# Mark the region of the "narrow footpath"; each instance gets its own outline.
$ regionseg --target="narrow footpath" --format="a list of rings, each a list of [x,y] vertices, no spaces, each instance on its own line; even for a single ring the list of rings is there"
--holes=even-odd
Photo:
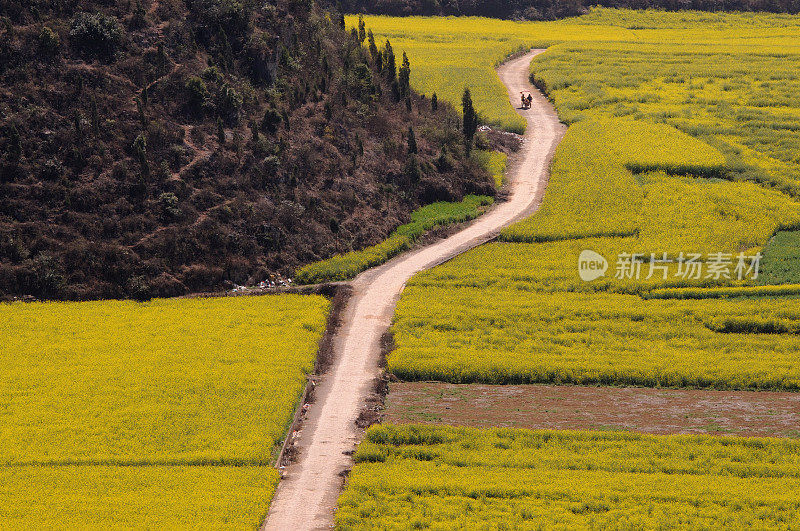
[[[532,50],[526,54],[509,61],[498,68],[498,75],[507,88],[511,103],[518,108],[521,90],[531,91],[534,97],[531,109],[518,111],[528,122],[523,145],[508,173],[509,197],[462,230],[429,246],[402,255],[383,265],[362,273],[352,282],[353,294],[344,312],[342,324],[334,340],[334,363],[315,388],[315,402],[309,410],[300,435],[298,460],[287,468],[274,498],[263,530],[294,531],[329,528],[333,525],[334,509],[343,481],[342,473],[351,466],[351,454],[363,433],[356,427],[356,419],[373,390],[374,381],[379,375],[380,339],[390,325],[396,304],[406,283],[414,274],[442,263],[468,250],[494,239],[504,227],[535,212],[541,202],[548,179],[549,165],[556,147],[566,130],[549,101],[529,83],[529,66],[532,59],[545,50]]]

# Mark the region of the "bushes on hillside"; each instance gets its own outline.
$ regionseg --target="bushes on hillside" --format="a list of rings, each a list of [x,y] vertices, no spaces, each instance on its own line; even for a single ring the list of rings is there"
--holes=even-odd
[[[106,15],[102,13],[89,13],[81,12],[73,19],[70,31],[70,38],[73,46],[83,54],[100,58],[107,60],[112,59],[122,44],[124,37],[124,30],[115,17]]]

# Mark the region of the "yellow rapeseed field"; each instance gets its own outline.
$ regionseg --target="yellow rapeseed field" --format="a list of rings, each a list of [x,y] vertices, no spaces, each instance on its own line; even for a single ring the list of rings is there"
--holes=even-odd
[[[277,296],[154,300],[146,303],[122,302],[0,304],[0,350],[3,359],[0,384],[0,520],[22,527],[57,525],[61,516],[76,527],[133,527],[178,528],[207,521],[211,527],[254,527],[264,515],[278,478],[271,464],[314,362],[327,317],[329,302],[320,296],[281,295]]]
[[[544,527],[573,528],[792,528],[800,525],[800,441],[700,436],[657,436],[609,432],[534,431],[514,429],[485,429],[392,425],[372,427],[355,455],[356,464],[340,499],[336,519],[337,529],[397,529],[420,528],[452,529],[489,528],[537,529]]]
[[[576,240],[535,244],[490,244],[460,257],[412,279],[398,305],[393,330],[396,348],[389,356],[388,369],[404,380],[439,380],[451,382],[619,384],[670,387],[697,387],[800,390],[800,335],[790,332],[800,325],[797,291],[743,292],[738,297],[714,298],[645,298],[653,288],[682,285],[655,274],[647,283],[614,279],[614,273],[596,283],[586,283],[577,278],[578,253],[586,247],[609,255],[618,240],[621,249],[637,240],[629,239]],[[741,325],[737,331],[758,333],[721,333],[719,322],[734,318]],[[699,287],[713,285],[714,280],[693,280]],[[647,276],[649,266],[644,263],[642,279]]]
[[[4,529],[94,529],[98,530],[121,529],[257,529],[265,516],[279,479],[278,471],[271,466],[20,466],[0,467],[0,526]]]
[[[710,288],[743,289],[770,279],[800,284],[785,259],[766,259],[758,265],[783,269],[741,279],[732,274],[680,278],[676,263],[666,265],[666,279],[659,273],[647,279],[651,258],[674,259],[696,253],[708,269],[713,255],[754,257],[761,251],[779,257],[791,256],[790,237],[779,238],[782,246],[771,251],[767,246],[775,233],[800,229],[800,138],[798,132],[800,80],[800,17],[762,14],[640,12],[597,8],[582,17],[549,23],[522,23],[481,19],[365,18],[377,36],[408,52],[415,87],[457,103],[461,87],[469,85],[487,122],[514,130],[513,110],[492,68],[511,51],[535,46],[549,48],[531,64],[531,79],[546,92],[569,129],[556,153],[543,205],[537,214],[503,231],[501,241],[522,243],[489,245],[412,279],[401,300],[393,328],[397,349],[389,355],[389,369],[402,378],[459,381],[520,382],[536,381],[739,388],[798,389],[800,373],[796,290],[744,290],[736,297],[716,298]],[[589,248],[608,259],[607,275],[588,284],[578,277],[578,255]],[[614,278],[620,252],[645,256],[640,279]]]

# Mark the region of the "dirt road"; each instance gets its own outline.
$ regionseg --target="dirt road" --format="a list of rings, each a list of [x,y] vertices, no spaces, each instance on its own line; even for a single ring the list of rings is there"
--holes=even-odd
[[[315,389],[316,401],[310,409],[300,436],[298,461],[286,469],[262,529],[288,531],[330,528],[333,522],[334,509],[343,481],[342,474],[351,464],[349,453],[353,451],[361,435],[355,423],[379,373],[380,338],[390,325],[396,303],[407,280],[418,272],[434,266],[496,237],[502,228],[536,210],[542,198],[548,178],[548,167],[553,153],[565,130],[547,99],[529,85],[528,72],[531,59],[544,50],[533,50],[499,67],[498,74],[508,90],[512,105],[519,106],[520,91],[530,90],[534,97],[532,109],[519,112],[529,121],[524,144],[508,175],[510,191],[507,201],[500,203],[461,231],[431,245],[400,256],[381,266],[363,273],[353,281],[353,294],[344,313],[342,325],[334,341],[334,364]]]

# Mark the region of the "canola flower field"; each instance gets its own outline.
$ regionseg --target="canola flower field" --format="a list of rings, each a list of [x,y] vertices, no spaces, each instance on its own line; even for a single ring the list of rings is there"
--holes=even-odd
[[[502,231],[501,242],[477,249],[411,280],[400,302],[393,327],[396,348],[388,357],[389,370],[401,378],[458,382],[556,382],[797,390],[800,379],[797,302],[796,234],[800,226],[800,102],[791,96],[800,90],[800,17],[788,15],[642,12],[598,8],[581,17],[549,23],[524,23],[486,20],[366,17],[367,26],[410,56],[414,87],[455,101],[463,85],[468,85],[486,121],[513,130],[512,108],[492,68],[509,52],[534,46],[549,48],[531,62],[531,79],[546,92],[569,129],[555,155],[551,177],[540,212]],[[579,280],[577,259],[584,248],[594,250],[609,260],[606,275],[590,283]],[[723,275],[708,275],[712,255],[719,254],[733,260],[746,255],[748,268],[757,263],[759,274],[739,279],[730,266]],[[619,253],[643,255],[640,278],[613,278]],[[694,253],[703,257],[704,274],[696,278],[678,278],[677,257]],[[671,260],[664,275],[646,276],[653,257]],[[754,287],[767,283],[792,285],[775,289]]]
[[[501,529],[512,523],[516,529],[563,528],[793,528],[800,524],[800,441],[701,436],[659,436],[614,432],[534,431],[515,429],[478,429],[413,425],[395,426],[372,426],[355,454],[355,465],[335,516],[337,529],[402,529],[415,528],[462,529],[466,528]]]
[[[314,363],[319,341],[325,329],[329,302],[321,296],[280,295],[276,296],[153,300],[147,303],[123,302],[0,304],[0,342],[3,358],[0,382],[0,520],[17,528],[73,522],[76,527],[182,528],[202,522],[210,527],[255,528],[262,520],[279,477],[272,463]]]
[[[397,307],[393,329],[396,348],[388,358],[388,370],[403,380],[437,380],[455,383],[561,383],[652,386],[657,387],[711,387],[721,389],[767,389],[800,390],[800,335],[791,331],[800,329],[800,291],[796,285],[789,289],[742,288],[719,298],[701,298],[714,283],[726,285],[726,280],[673,281],[656,275],[646,282],[609,278],[599,284],[582,282],[575,273],[580,251],[591,247],[611,256],[611,249],[634,244],[636,240],[607,238],[527,244],[498,243],[486,245],[412,279]],[[739,323],[738,333],[723,333],[725,319]],[[687,297],[685,286],[694,283],[695,298]]]

